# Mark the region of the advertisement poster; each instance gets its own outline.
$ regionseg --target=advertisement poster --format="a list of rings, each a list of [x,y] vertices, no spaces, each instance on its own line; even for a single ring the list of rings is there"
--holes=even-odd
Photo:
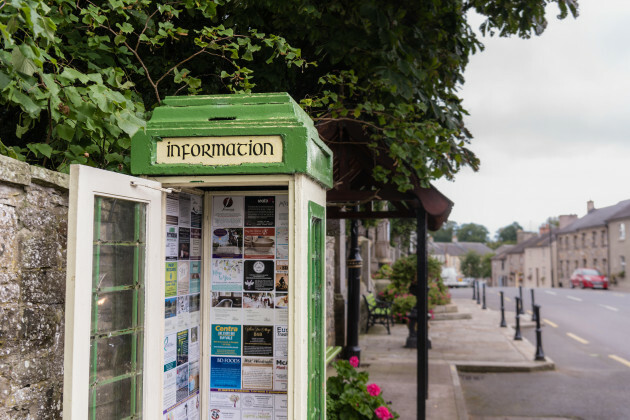
[[[288,326],[276,325],[274,328],[274,356],[278,358],[288,358]]]
[[[251,324],[273,324],[274,320],[274,293],[267,292],[257,293],[251,293],[245,292],[243,295],[243,322]]]
[[[242,258],[243,254],[243,229],[239,228],[219,228],[213,230],[212,243],[212,258]]]
[[[275,228],[244,228],[244,244],[245,248],[244,252],[245,258],[258,259],[273,259],[275,256]]]
[[[289,242],[289,229],[287,228],[276,228],[276,239],[278,244],[287,245]]]
[[[275,323],[281,325],[286,326],[288,323],[288,293],[276,293],[275,310]]]
[[[211,316],[211,322],[214,323],[221,324],[219,323],[228,324],[241,323],[242,293],[228,292],[212,292],[211,305],[212,305]]]
[[[245,199],[245,220],[244,227],[262,227],[275,226],[275,196],[247,196]]]
[[[177,297],[172,297],[174,298],[169,298],[165,299],[165,333],[167,334],[175,332],[178,324],[177,321]]]
[[[177,333],[177,366],[180,366],[188,362],[188,330],[184,330]]]
[[[197,362],[189,363],[188,389],[188,394],[192,394],[199,390],[199,363]]]
[[[212,284],[211,286],[213,291],[242,291],[243,267],[243,260],[217,259],[213,259],[211,264],[212,266],[211,272]]]
[[[172,334],[166,336],[164,340],[164,373],[176,367],[176,359],[177,351],[176,353],[177,348],[176,335]]]
[[[241,394],[233,392],[210,392],[210,406],[214,408],[228,408],[241,409]]]
[[[273,327],[269,326],[263,326],[243,325],[243,356],[273,356]]]
[[[179,225],[189,227],[191,226],[191,197],[189,194],[181,193],[179,195]]]
[[[179,235],[178,240],[179,244],[178,249],[178,260],[190,260],[190,228],[184,227],[179,227]]]
[[[216,196],[213,198],[212,221],[212,225],[215,227],[243,227],[244,211],[243,204],[245,199],[241,196]]]
[[[288,259],[289,255],[289,250],[288,245],[277,245],[277,249],[276,258],[281,259]]]
[[[200,324],[200,294],[195,294],[193,295],[189,295],[189,325],[192,326]]]
[[[255,261],[244,261],[245,271],[243,289],[247,291],[274,291],[274,262],[272,261],[255,260]]]
[[[273,410],[243,410],[241,420],[274,420],[273,415]]]
[[[191,228],[190,231],[190,260],[201,260],[201,246],[202,240],[201,233],[201,229]]]
[[[227,408],[215,408],[211,406],[209,412],[209,420],[241,420],[240,410],[235,410]]]
[[[188,354],[189,352],[189,362],[199,361],[199,326],[195,326],[190,328],[189,343]]]
[[[288,290],[288,283],[289,278],[288,276],[288,272],[276,272],[275,290],[278,292],[287,292]]]
[[[190,224],[192,228],[202,228],[202,210],[203,196],[191,195],[191,222]]]
[[[177,390],[176,385],[177,369],[171,369],[164,372],[163,391],[163,409],[166,410],[167,409],[176,403],[176,392]]]
[[[241,356],[241,325],[226,325],[220,324],[211,326],[211,354],[219,356]]]
[[[257,408],[264,408],[273,409],[274,405],[274,398],[273,394],[265,394],[261,393],[257,394],[252,393],[248,394],[244,394],[242,398],[242,407],[246,409]]]
[[[213,388],[236,389],[241,389],[241,357],[216,357],[212,356],[211,359],[210,387]]]
[[[177,264],[177,295],[189,294],[190,276],[190,265],[188,261],[179,261]]]
[[[188,381],[189,373],[188,364],[186,364],[177,368],[177,378],[176,382],[177,388],[177,392],[176,396],[177,402],[181,401],[186,398],[187,398],[189,394],[188,389]]]
[[[178,226],[166,226],[166,261],[176,261],[178,253]]]
[[[190,321],[189,306],[189,297],[185,295],[186,296],[177,296],[177,326],[180,330],[185,328],[189,328]]]
[[[179,193],[171,193],[166,195],[166,225],[178,225],[179,221]]]
[[[281,391],[287,391],[288,387],[288,361],[285,359],[274,359],[274,378],[273,389]]]
[[[201,266],[201,261],[190,261],[190,278],[189,293],[200,293]]]
[[[289,209],[288,196],[286,195],[276,196],[276,228],[289,228]]]
[[[269,358],[243,357],[242,377],[243,387],[244,389],[255,390],[271,390],[273,385],[273,359]]]
[[[165,297],[177,296],[177,262],[166,262],[165,271]]]

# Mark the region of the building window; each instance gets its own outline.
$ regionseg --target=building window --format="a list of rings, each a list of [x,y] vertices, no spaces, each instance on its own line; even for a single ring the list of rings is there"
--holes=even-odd
[[[625,240],[625,234],[626,236],[625,229],[625,223],[620,223],[619,228],[619,240]]]
[[[595,247],[596,247],[597,243],[596,245],[597,232],[595,231],[593,231],[592,234],[592,246]]]
[[[578,249],[578,239],[577,235],[574,235],[574,249]]]
[[[575,260],[575,265],[574,269],[577,269],[579,265],[578,260]]]
[[[625,256],[620,256],[620,261],[621,271],[625,272],[626,268],[626,265]]]
[[[586,233],[582,233],[582,248],[585,248],[586,246]]]
[[[602,271],[606,273],[608,273],[607,260],[608,259],[604,258],[602,260]]]
[[[587,261],[585,257],[583,260],[583,267],[587,267]]]
[[[601,240],[602,246],[606,246],[607,244],[607,237],[606,232],[607,231],[603,230],[601,232]]]
[[[593,268],[597,269],[597,265],[598,261],[597,258],[594,258],[593,261]]]

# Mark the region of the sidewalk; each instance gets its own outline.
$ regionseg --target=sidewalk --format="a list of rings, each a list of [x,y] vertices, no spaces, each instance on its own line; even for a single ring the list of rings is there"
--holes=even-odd
[[[430,322],[429,336],[432,342],[432,348],[429,352],[429,398],[426,403],[428,420],[468,419],[463,393],[457,371],[492,372],[522,372],[554,369],[554,363],[549,359],[545,362],[534,362],[535,348],[528,340],[513,341],[514,328],[499,328],[500,313],[489,309],[484,310],[471,299],[452,299],[459,315],[453,315],[444,320]],[[392,401],[392,407],[403,420],[416,419],[417,363],[417,350],[403,348],[409,331],[405,325],[396,325],[389,336],[383,327],[375,326],[366,334],[360,336],[361,364],[370,374],[370,382],[378,384],[383,390],[385,401]],[[509,326],[512,322],[513,313],[507,316]]]

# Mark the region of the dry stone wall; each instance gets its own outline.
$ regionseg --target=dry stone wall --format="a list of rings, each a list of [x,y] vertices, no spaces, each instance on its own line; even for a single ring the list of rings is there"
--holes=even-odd
[[[36,167],[0,155],[0,419],[61,419],[63,382],[63,337],[68,196],[68,176]]]

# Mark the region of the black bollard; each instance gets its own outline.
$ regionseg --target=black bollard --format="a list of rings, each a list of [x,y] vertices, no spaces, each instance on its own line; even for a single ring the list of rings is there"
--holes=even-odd
[[[546,361],[542,346],[542,333],[540,321],[540,305],[534,305],[534,312],[536,316],[536,350],[535,361]]]
[[[505,320],[504,303],[504,292],[502,291],[500,291],[500,295],[501,313],[501,320],[500,327],[504,328],[507,327],[506,318]]]
[[[476,285],[477,281],[475,280],[474,279],[472,286],[473,289],[472,300],[476,300]]]
[[[477,301],[476,302],[477,304],[481,304],[481,294],[480,285],[477,281],[477,290],[476,297]]]
[[[482,305],[481,309],[488,309],[488,307],[486,305],[486,283],[484,280],[483,285],[483,307]]]
[[[518,313],[522,315],[523,314],[524,314],[523,304],[524,300],[523,299],[522,286],[519,286],[519,292],[520,304],[519,311]]]
[[[520,304],[520,299],[519,297],[515,297],[516,303],[516,320],[515,333],[514,340],[522,340],[522,337],[520,327],[520,316],[519,312]]]
[[[535,309],[536,305],[535,304],[534,289],[531,289],[531,293],[532,311],[532,315],[531,320],[534,322],[538,321],[537,320],[537,315]]]

